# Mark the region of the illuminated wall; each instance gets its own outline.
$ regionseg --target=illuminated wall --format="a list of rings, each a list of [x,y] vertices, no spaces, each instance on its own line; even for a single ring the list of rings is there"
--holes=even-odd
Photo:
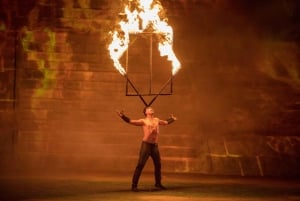
[[[161,2],[174,30],[174,49],[183,67],[174,78],[173,95],[158,97],[153,106],[159,118],[167,118],[172,112],[180,120],[169,126],[161,128],[160,145],[164,172],[193,172],[212,175],[272,176],[298,176],[300,146],[299,123],[299,72],[299,31],[296,26],[299,21],[299,3],[295,1],[274,1],[267,3],[240,1],[239,5],[229,0],[220,1],[198,0],[175,1],[167,0]],[[51,1],[44,0],[16,1],[3,1],[1,5],[1,17],[0,32],[1,36],[0,49],[0,93],[1,169],[3,173],[81,173],[132,172],[136,163],[141,137],[141,129],[124,123],[114,112],[118,109],[123,109],[132,118],[142,118],[143,103],[136,97],[125,96],[125,80],[114,68],[107,49],[110,38],[109,34],[118,20],[122,5],[119,1],[97,0],[73,0]],[[144,64],[145,47],[141,42],[132,47],[135,67]],[[137,84],[144,81],[138,78],[142,72],[131,72]],[[153,162],[149,161],[145,171],[151,171]],[[165,64],[155,57],[156,67]]]

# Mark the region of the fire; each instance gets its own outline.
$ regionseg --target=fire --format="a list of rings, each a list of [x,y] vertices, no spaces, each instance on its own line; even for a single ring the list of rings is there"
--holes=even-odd
[[[126,75],[126,72],[119,60],[128,48],[129,44],[129,34],[135,34],[142,33],[146,31],[150,31],[156,34],[160,34],[158,48],[161,56],[166,56],[168,60],[172,63],[172,75],[175,75],[181,67],[181,65],[175,54],[173,50],[173,30],[171,26],[167,22],[166,18],[162,15],[163,11],[163,8],[158,0],[128,0],[128,4],[125,5],[124,11],[125,12],[121,14],[125,17],[119,22],[119,29],[112,32],[112,41],[109,45],[108,49],[110,54],[111,59],[113,60],[115,68],[123,75]]]

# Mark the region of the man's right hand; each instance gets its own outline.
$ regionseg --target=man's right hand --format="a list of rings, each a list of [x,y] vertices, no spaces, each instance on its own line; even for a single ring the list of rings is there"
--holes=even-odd
[[[116,111],[117,113],[125,122],[130,123],[130,118],[125,115],[124,116],[124,111],[122,110],[120,111]]]
[[[124,111],[122,110],[119,111],[118,109],[116,112],[121,118],[124,114]]]

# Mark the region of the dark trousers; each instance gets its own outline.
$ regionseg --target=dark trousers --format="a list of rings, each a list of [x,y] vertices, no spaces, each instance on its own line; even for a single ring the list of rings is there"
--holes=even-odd
[[[157,144],[148,143],[146,142],[142,142],[140,150],[138,163],[135,170],[134,175],[133,173],[132,184],[133,186],[137,186],[140,176],[145,165],[149,157],[150,155],[153,161],[154,167],[155,184],[161,184],[161,162],[159,150]]]

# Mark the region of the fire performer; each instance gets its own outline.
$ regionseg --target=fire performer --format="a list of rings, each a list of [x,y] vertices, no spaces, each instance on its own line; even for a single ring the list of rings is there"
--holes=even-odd
[[[132,185],[131,190],[136,192],[139,191],[137,187],[140,176],[145,165],[150,155],[154,164],[155,187],[161,189],[166,189],[161,182],[161,160],[158,145],[159,125],[167,125],[177,120],[177,118],[172,115],[166,120],[162,120],[154,116],[154,110],[150,107],[146,107],[143,111],[145,117],[137,120],[133,120],[126,116],[123,111],[117,111],[117,114],[126,122],[130,124],[138,126],[142,126],[143,130],[143,137],[140,150],[138,162],[132,178]]]

